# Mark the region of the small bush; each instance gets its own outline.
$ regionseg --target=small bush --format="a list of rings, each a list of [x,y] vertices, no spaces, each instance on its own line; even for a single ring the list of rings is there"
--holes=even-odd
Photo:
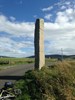
[[[4,65],[7,64],[5,65],[9,64],[9,61],[0,61],[0,65]]]

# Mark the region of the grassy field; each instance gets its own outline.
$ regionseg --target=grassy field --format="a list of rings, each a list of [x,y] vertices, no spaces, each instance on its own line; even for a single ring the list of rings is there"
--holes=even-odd
[[[6,68],[9,67],[14,66],[18,64],[20,64],[33,63],[34,61],[34,59],[32,58],[0,58],[0,69]]]
[[[58,61],[55,63],[54,64],[54,65],[47,67],[47,66],[42,68],[41,70],[34,70],[26,72],[26,73],[23,80],[18,81],[15,86],[21,89],[22,91],[22,95],[18,98],[15,100],[75,100],[75,60],[68,60],[63,61]]]

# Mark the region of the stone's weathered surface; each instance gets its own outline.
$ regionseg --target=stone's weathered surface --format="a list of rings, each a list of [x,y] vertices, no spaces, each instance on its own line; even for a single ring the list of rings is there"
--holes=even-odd
[[[45,65],[45,61],[44,48],[44,20],[42,19],[37,19],[35,25],[35,35],[34,39],[35,49],[35,69],[40,69]]]

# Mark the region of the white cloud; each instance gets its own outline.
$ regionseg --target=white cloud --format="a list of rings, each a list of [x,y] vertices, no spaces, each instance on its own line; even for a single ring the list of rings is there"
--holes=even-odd
[[[3,55],[17,57],[25,57],[29,55],[30,53],[31,55],[33,51],[32,51],[29,53],[27,53],[27,50],[22,51],[21,49],[24,48],[25,49],[30,47],[30,49],[33,45],[33,43],[29,41],[27,42],[28,41],[23,41],[19,42],[21,41],[17,42],[12,40],[12,39],[5,37],[0,37],[0,55]]]
[[[75,47],[75,37],[74,39],[75,35],[75,30],[69,30],[69,28],[67,29],[61,29],[61,27],[58,29],[52,30],[50,29],[49,31],[45,30],[45,40],[49,41],[51,43],[47,44],[48,43],[45,44],[46,52],[47,54],[49,52],[51,54],[60,54],[61,52],[61,48],[63,48],[64,54],[75,54],[74,50],[75,51],[74,45]]]
[[[26,56],[30,54],[32,54],[33,51],[32,51],[29,53],[27,53],[27,50],[25,51],[20,50],[23,48],[25,49],[29,47],[30,48],[32,48],[33,44],[31,40],[27,41],[25,40],[24,42],[23,40],[16,42],[16,41],[11,39],[13,35],[14,36],[17,38],[22,37],[24,37],[26,40],[26,36],[27,37],[32,39],[34,35],[34,23],[32,22],[24,22],[20,23],[15,21],[15,19],[13,22],[9,20],[8,19],[6,16],[2,15],[0,15],[0,34],[3,34],[3,32],[6,33],[10,34],[8,35],[10,36],[6,37],[5,36],[0,38],[0,54],[5,54],[5,52],[8,56],[10,54],[11,57],[12,55],[15,56]],[[14,17],[12,17],[9,19],[14,19]]]
[[[21,22],[23,23],[16,22],[12,22],[7,19],[8,18],[3,15],[0,15],[0,31],[3,32],[4,32],[18,36],[30,36],[31,37],[32,36],[33,38],[33,32],[34,34],[33,28],[34,30],[34,23],[32,22],[33,23],[29,22]]]
[[[72,0],[60,0],[60,2],[55,3],[54,6],[56,6],[60,7],[65,6],[67,8],[68,6],[68,8],[74,5],[75,3],[75,1],[74,0],[70,1]]]
[[[48,54],[46,53],[51,54],[60,54],[61,52],[61,48],[63,48],[63,53],[66,54],[74,54],[75,56],[75,47],[74,49],[75,43],[75,8],[74,10],[75,4],[75,0],[72,1],[68,0],[67,1],[63,0],[63,1],[57,3],[53,5],[53,9],[57,7],[57,9],[53,11],[52,16],[54,20],[53,22],[45,22],[45,33],[44,31],[45,35],[45,41],[49,41],[46,43],[45,44],[45,49],[46,47],[45,53]]]
[[[51,14],[47,14],[43,17],[47,20],[50,20],[52,15]]]
[[[53,6],[48,6],[50,7],[44,8],[43,7],[42,11],[49,11],[53,9]]]
[[[62,7],[61,5],[61,10],[67,9],[65,8],[67,7],[63,5]]]
[[[61,53],[61,48],[63,48],[64,54],[75,54],[75,47],[74,49],[75,43],[75,10],[71,8],[68,9],[65,9],[67,10],[57,12],[57,14],[56,19],[54,23],[48,22],[50,23],[45,23],[45,40],[50,41],[51,41],[50,45],[48,44],[44,45],[46,46],[45,49],[46,47],[46,52],[50,53],[51,54],[57,53],[55,54],[59,53],[57,54]]]
[[[61,11],[57,13],[56,23],[57,22],[58,23],[62,23],[71,22],[72,23],[73,22],[74,24],[75,20],[75,10],[74,10],[71,8],[67,9],[65,11],[61,12]]]

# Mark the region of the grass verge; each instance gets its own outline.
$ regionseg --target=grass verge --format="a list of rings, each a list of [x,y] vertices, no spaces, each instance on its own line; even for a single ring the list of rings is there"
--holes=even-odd
[[[40,70],[34,70],[26,72],[23,80],[18,81],[15,86],[16,87],[20,88],[22,91],[22,95],[21,95],[15,100],[75,100],[75,62],[70,62],[64,61],[62,62],[58,62],[52,66],[50,67],[44,67]]]

